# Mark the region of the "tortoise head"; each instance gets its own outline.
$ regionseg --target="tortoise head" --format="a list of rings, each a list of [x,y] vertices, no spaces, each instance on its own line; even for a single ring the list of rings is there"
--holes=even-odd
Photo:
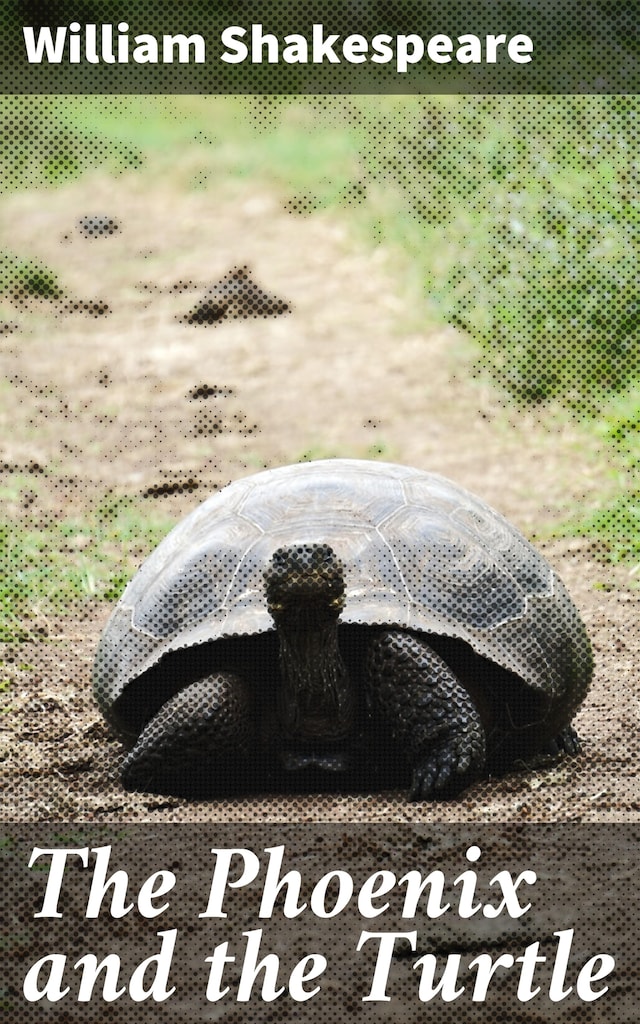
[[[276,624],[288,623],[302,627],[306,625],[311,627],[337,620],[344,606],[345,598],[344,567],[331,547],[321,543],[312,543],[278,548],[273,554],[264,574],[268,609]]]
[[[327,744],[335,744],[347,734],[352,725],[354,697],[347,672],[341,658],[338,643],[338,620],[345,603],[344,568],[331,546],[321,543],[308,543],[276,549],[264,573],[268,609],[275,623],[279,637],[281,682],[276,699],[285,750],[294,752],[285,764],[288,768],[302,767],[304,763],[322,763],[316,757],[317,749],[324,750]],[[300,759],[299,746],[308,752],[311,747],[311,761],[306,761],[306,754]]]

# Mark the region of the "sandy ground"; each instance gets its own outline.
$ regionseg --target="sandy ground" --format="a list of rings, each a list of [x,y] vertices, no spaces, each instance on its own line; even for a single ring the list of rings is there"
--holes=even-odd
[[[249,800],[199,803],[122,792],[116,776],[121,746],[111,738],[90,696],[90,671],[95,648],[110,607],[91,599],[54,620],[35,610],[30,639],[3,652],[7,712],[0,721],[5,821],[332,821],[627,821],[639,819],[638,750],[639,593],[626,568],[613,568],[588,541],[553,539],[553,526],[578,507],[595,507],[615,484],[603,452],[586,447],[581,427],[550,416],[545,423],[500,407],[493,392],[473,378],[468,345],[453,332],[422,325],[416,297],[400,288],[388,252],[361,249],[338,220],[319,214],[301,218],[285,211],[286,196],[258,193],[245,187],[190,191],[181,184],[192,176],[187,160],[170,183],[133,176],[113,180],[99,177],[48,193],[16,195],[5,200],[0,221],[0,243],[55,268],[68,293],[84,303],[109,304],[101,315],[40,304],[6,306],[4,319],[17,327],[0,335],[0,465],[7,481],[31,468],[35,483],[11,490],[10,509],[36,522],[68,517],[105,497],[133,496],[141,510],[181,517],[220,484],[260,468],[314,456],[383,457],[445,474],[479,494],[541,545],[579,605],[593,641],[596,669],[593,687],[576,721],[584,754],[538,770],[478,784],[453,803],[409,805],[401,793],[265,796]],[[290,304],[290,314],[265,318],[226,319],[212,326],[188,326],[182,319],[208,288],[231,268],[248,265],[260,287]],[[121,225],[113,235],[91,237],[77,227],[81,215],[107,214]],[[73,541],[94,551],[92,536]]]

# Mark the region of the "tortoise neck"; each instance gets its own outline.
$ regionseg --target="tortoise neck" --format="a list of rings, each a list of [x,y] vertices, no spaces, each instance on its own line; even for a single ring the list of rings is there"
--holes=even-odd
[[[300,739],[337,740],[346,734],[351,727],[353,718],[353,694],[351,682],[339,649],[337,617],[310,626],[307,621],[302,629],[299,622],[280,621],[277,627],[280,649],[281,686],[278,710],[286,737],[294,736]]]

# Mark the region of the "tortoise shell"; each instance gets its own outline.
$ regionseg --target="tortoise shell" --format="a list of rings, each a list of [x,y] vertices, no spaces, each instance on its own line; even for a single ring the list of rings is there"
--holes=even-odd
[[[141,723],[127,721],[119,709],[127,704],[122,699],[155,664],[177,652],[225,638],[260,634],[275,629],[266,605],[264,571],[276,549],[297,544],[329,543],[343,565],[346,590],[341,623],[395,627],[464,641],[478,654],[517,676],[526,686],[565,706],[568,722],[587,691],[592,671],[591,651],[584,625],[562,582],[547,562],[507,520],[471,493],[440,476],[404,466],[374,461],[338,459],[303,463],[264,471],[237,481],[211,496],[175,527],[148,558],[126,588],[102,635],[94,666],[94,693],[105,715],[123,735],[136,736]]]

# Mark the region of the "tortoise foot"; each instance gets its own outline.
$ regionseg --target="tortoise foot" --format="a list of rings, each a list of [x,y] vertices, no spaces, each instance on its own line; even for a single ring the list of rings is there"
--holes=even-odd
[[[384,715],[399,747],[405,751],[412,768],[412,779],[409,794],[410,800],[443,799],[455,795],[472,782],[484,769],[486,762],[486,738],[480,715],[469,693],[443,659],[421,637],[399,630],[382,630],[371,643],[368,671],[371,703],[373,708]]]
[[[582,749],[580,740],[577,733],[573,727],[569,725],[562,730],[549,744],[549,753],[558,756],[562,754],[575,755],[580,754]]]
[[[415,801],[431,799],[448,799],[455,796],[473,781],[479,769],[475,764],[472,752],[461,754],[449,747],[442,750],[436,750],[414,766],[411,784],[408,795],[409,800]]]

